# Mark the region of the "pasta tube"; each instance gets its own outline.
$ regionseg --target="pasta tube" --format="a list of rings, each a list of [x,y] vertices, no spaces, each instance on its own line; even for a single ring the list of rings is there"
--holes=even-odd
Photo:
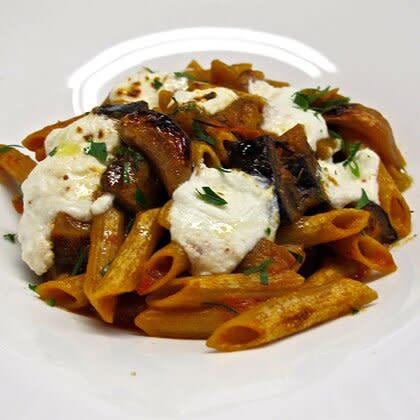
[[[209,144],[199,141],[191,141],[191,149],[192,161],[195,167],[199,167],[204,163],[208,167],[220,167],[221,165],[220,159],[214,150]]]
[[[369,218],[369,213],[363,210],[351,209],[340,209],[314,215],[301,217],[299,220],[291,225],[280,227],[277,232],[276,242],[280,244],[302,244],[305,248],[316,245],[329,242],[347,237],[357,233],[367,226]]]
[[[140,274],[136,290],[141,295],[145,295],[159,288],[190,268],[190,263],[187,255],[182,247],[175,242],[172,242],[154,253],[151,257],[145,264]]]
[[[85,279],[85,274],[76,276],[62,277],[45,282],[37,286],[35,290],[39,295],[42,300],[46,300],[53,299],[57,305],[66,309],[73,310],[79,309],[87,306],[89,302],[84,292],[84,288],[83,287]]]
[[[173,200],[168,200],[161,209],[159,213],[158,219],[158,223],[163,227],[169,230],[170,228],[170,219],[169,215]]]
[[[391,273],[397,269],[392,256],[388,249],[378,241],[368,235],[357,234],[341,240],[332,243],[331,246],[338,254],[359,262],[374,270],[385,273]]]
[[[269,275],[269,283],[265,285],[261,283],[260,275],[256,273],[248,275],[242,274],[221,274],[213,275],[188,277],[177,279],[168,284],[164,287],[149,295],[146,300],[150,307],[165,310],[163,309],[188,308],[193,309],[202,308],[210,303],[225,304],[239,309],[259,301],[265,300],[271,297],[280,295],[295,289],[304,284],[304,278],[293,271],[289,270],[285,270],[274,275]]]
[[[152,209],[137,214],[134,224],[122,246],[120,247],[116,256],[110,265],[108,271],[97,286],[92,296],[92,300],[95,304],[95,307],[102,318],[105,322],[112,323],[113,321],[115,307],[118,295],[133,291],[136,286],[139,272],[146,262],[151,256],[163,233],[163,229],[157,222],[160,209]]]
[[[231,351],[247,349],[261,345],[287,336],[306,329],[312,326],[335,318],[348,313],[369,303],[377,298],[377,293],[366,285],[354,280],[343,279],[317,288],[305,288],[280,297],[275,297],[236,317],[217,328],[207,341],[207,346],[223,351]]]
[[[27,177],[36,165],[36,163],[28,156],[13,148],[11,148],[5,152],[0,153],[0,168],[18,184],[21,184]],[[6,148],[8,146],[0,145],[0,147]]]

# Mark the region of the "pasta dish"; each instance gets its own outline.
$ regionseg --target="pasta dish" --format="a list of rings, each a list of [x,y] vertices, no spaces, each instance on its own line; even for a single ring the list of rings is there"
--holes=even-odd
[[[248,64],[228,64],[214,59],[207,70],[194,60],[180,72],[157,72],[145,66],[117,83],[102,104],[84,114],[49,125],[25,138],[21,145],[0,145],[0,168],[15,189],[12,204],[21,217],[16,234],[5,234],[5,239],[20,243],[23,261],[39,276],[39,284],[28,286],[49,305],[94,315],[111,325],[134,327],[148,336],[207,340],[207,346],[224,352],[260,346],[347,314],[354,314],[377,298],[377,294],[367,283],[374,273],[387,274],[397,270],[389,247],[411,232],[411,213],[402,193],[412,183],[388,122],[378,111],[354,102],[333,87],[296,89],[285,82],[272,80]],[[20,150],[22,146],[35,154],[36,161]]]

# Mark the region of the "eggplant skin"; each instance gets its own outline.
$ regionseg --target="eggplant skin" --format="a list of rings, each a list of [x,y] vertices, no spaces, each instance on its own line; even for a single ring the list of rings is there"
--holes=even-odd
[[[376,239],[382,243],[389,244],[394,242],[398,239],[398,235],[392,226],[388,216],[384,209],[380,206],[372,202],[371,202],[364,206],[362,210],[368,211],[370,214],[369,222],[365,232]]]
[[[181,128],[177,125],[167,116],[158,112],[147,110],[138,110],[122,117],[119,126],[119,131],[122,141],[134,149],[140,151],[149,161],[160,178],[166,189],[169,195],[182,183],[189,179],[192,172],[192,168],[190,146],[190,140]]]
[[[147,102],[143,101],[139,101],[126,104],[112,104],[102,105],[98,107],[94,108],[92,112],[98,115],[105,115],[112,118],[121,119],[123,116],[137,112],[149,110]]]

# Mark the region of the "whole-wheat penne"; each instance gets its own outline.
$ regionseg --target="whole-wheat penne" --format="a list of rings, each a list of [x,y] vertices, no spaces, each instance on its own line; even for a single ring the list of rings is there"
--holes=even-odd
[[[209,135],[213,137],[215,141],[214,149],[220,161],[223,165],[227,165],[229,162],[228,150],[227,152],[225,144],[226,143],[238,141],[237,140],[236,136],[229,131],[224,129],[208,127],[208,131]]]
[[[295,223],[291,225],[282,227],[277,230],[276,242],[280,244],[301,244],[306,247],[329,242],[347,237],[359,232],[368,225],[369,215],[366,211],[354,209],[340,209],[318,214],[311,216],[305,216],[301,218]]]
[[[124,218],[123,213],[112,207],[104,213],[96,216],[95,216],[92,223],[90,235],[90,246],[84,290],[91,303],[99,313],[103,312],[101,305],[101,300],[96,297],[97,290],[102,287],[105,275],[116,255],[124,239]]]
[[[209,337],[216,328],[233,317],[237,315],[234,311],[221,307],[211,307],[198,310],[165,311],[154,309],[147,309],[139,314],[135,320],[135,325],[150,336],[174,338],[205,339]]]
[[[200,165],[204,164],[208,167],[220,167],[221,163],[219,158],[215,151],[209,144],[199,141],[191,141],[191,147],[192,161],[195,167],[200,167]]]
[[[147,294],[161,287],[182,273],[189,269],[190,263],[187,255],[182,247],[175,242],[172,242],[155,252],[145,264],[139,276],[136,291],[141,295]]]
[[[135,220],[132,228],[106,273],[92,295],[92,300],[95,302],[97,311],[105,322],[112,323],[113,319],[117,296],[124,293],[133,291],[136,286],[139,273],[145,263],[151,256],[163,233],[163,229],[157,222],[160,209],[152,209],[142,213],[138,213]]]
[[[340,255],[361,263],[374,270],[385,273],[391,273],[397,269],[392,256],[388,249],[378,241],[368,235],[356,234],[338,241],[331,243],[331,247]]]
[[[265,302],[221,325],[210,337],[207,342],[207,346],[224,351],[232,351],[252,348],[287,336],[303,330],[315,325],[346,314],[371,302],[377,298],[377,293],[366,285],[357,281],[349,279],[343,279],[330,283],[320,287],[304,288],[280,297],[271,298]]]
[[[168,200],[165,204],[161,209],[159,213],[158,219],[158,223],[163,227],[167,229],[170,229],[170,219],[169,215],[172,204],[172,200]]]
[[[383,164],[381,162],[378,173],[379,195],[379,200],[382,207],[388,215],[391,223],[399,238],[403,238],[409,234],[411,230],[411,214],[408,205],[394,181]]]
[[[25,180],[36,165],[36,164],[30,157],[11,147],[10,149],[0,154],[0,168],[18,184],[21,184]],[[6,147],[8,146],[0,145],[0,147]]]
[[[42,300],[54,299],[56,305],[70,310],[74,310],[82,308],[90,304],[84,292],[85,274],[74,276],[62,277],[42,283],[37,286],[35,290],[39,295]]]
[[[259,301],[283,294],[299,287],[304,283],[304,278],[295,272],[290,270],[285,270],[269,276],[268,284],[262,284],[260,274],[256,273],[248,275],[239,273],[235,274],[224,274],[188,277],[177,279],[168,284],[164,287],[149,295],[146,300],[149,306],[157,309],[184,308],[201,308],[209,302],[225,304],[230,306],[239,307],[251,304],[255,300]]]

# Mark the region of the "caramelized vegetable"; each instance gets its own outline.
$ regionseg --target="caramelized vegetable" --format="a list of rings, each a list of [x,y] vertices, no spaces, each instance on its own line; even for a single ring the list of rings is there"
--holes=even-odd
[[[398,237],[390,222],[389,218],[386,212],[378,205],[372,202],[371,202],[362,208],[370,213],[369,222],[365,232],[382,243],[392,243],[396,241]]]

